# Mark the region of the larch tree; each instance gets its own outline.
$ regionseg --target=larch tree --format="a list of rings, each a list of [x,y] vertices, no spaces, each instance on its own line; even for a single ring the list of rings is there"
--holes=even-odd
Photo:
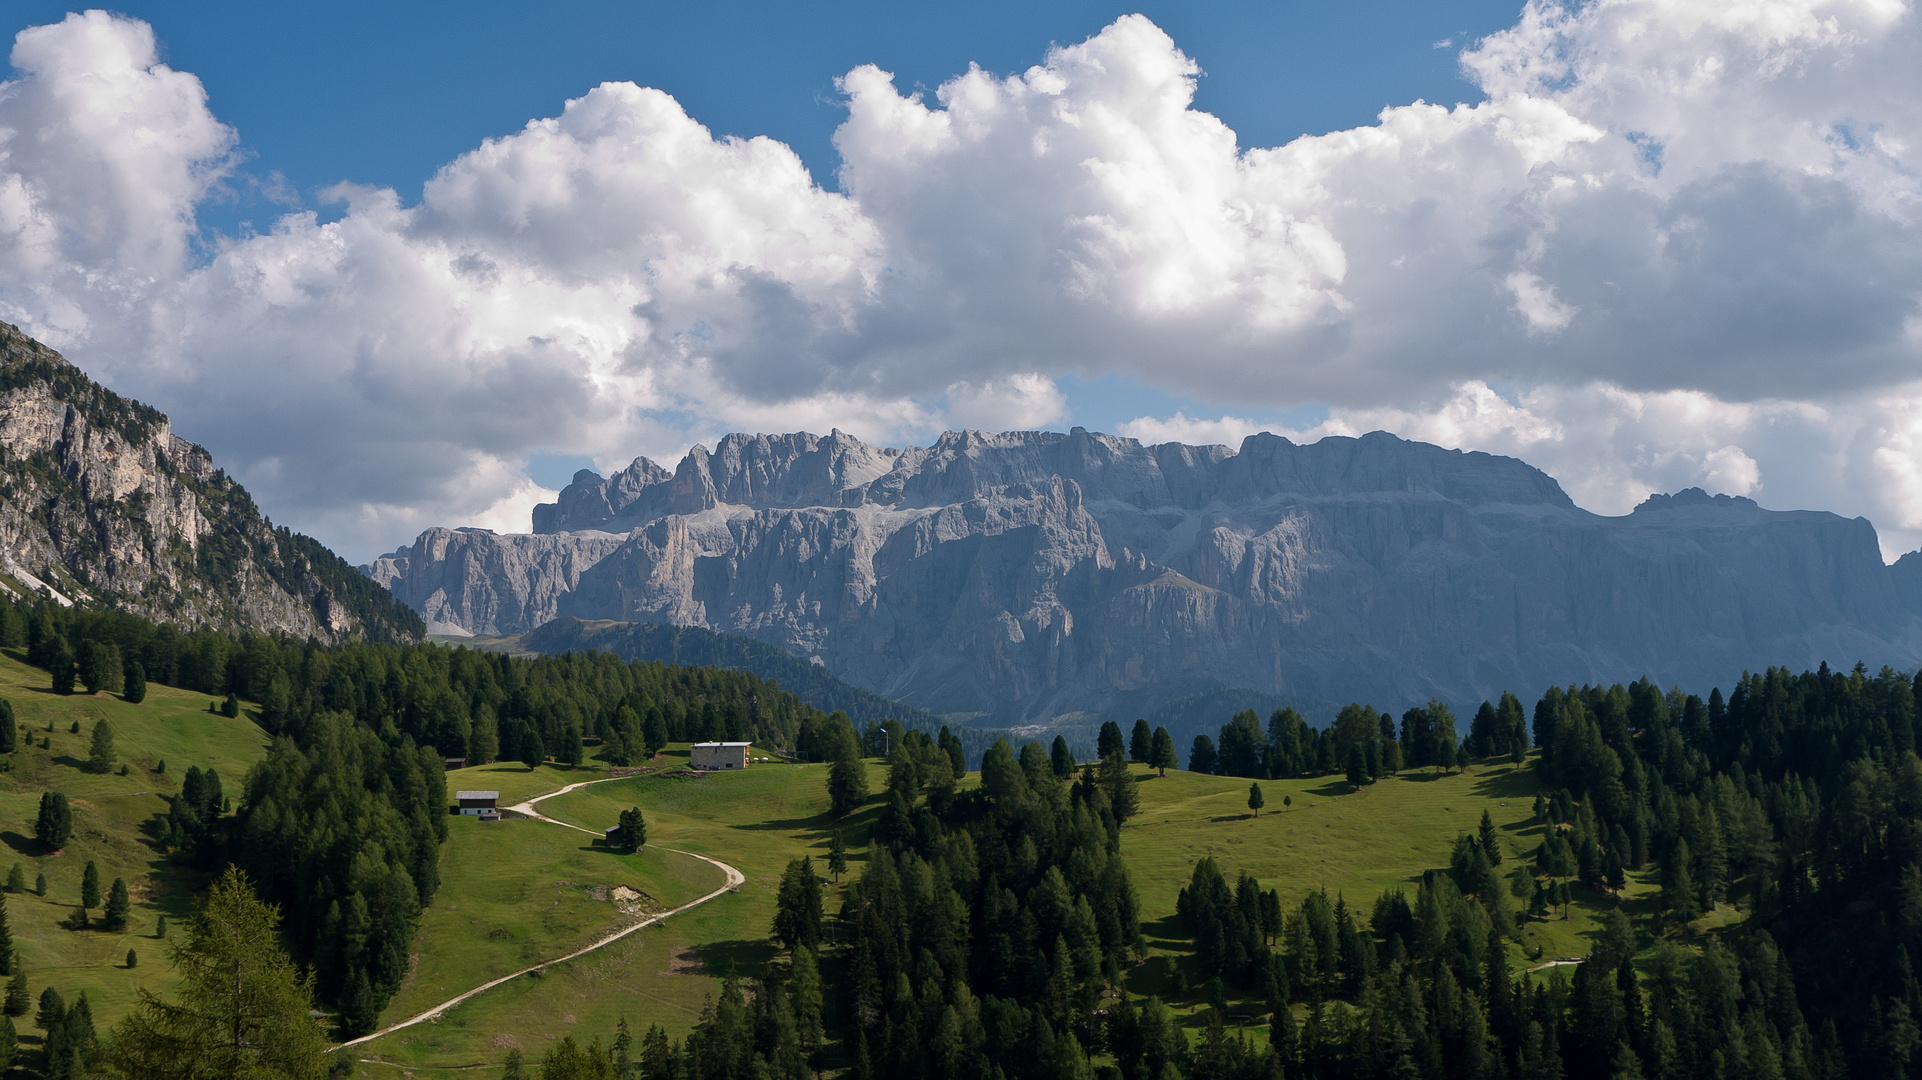
[[[210,889],[183,942],[168,951],[180,981],[171,1001],[142,989],[133,1010],[110,1041],[109,1064],[119,1076],[158,1080],[199,1080],[204,1077],[248,1077],[263,1080],[317,1080],[327,1074],[326,1037],[312,1016],[312,984],[280,947],[278,908],[259,900],[242,871],[230,868]]]

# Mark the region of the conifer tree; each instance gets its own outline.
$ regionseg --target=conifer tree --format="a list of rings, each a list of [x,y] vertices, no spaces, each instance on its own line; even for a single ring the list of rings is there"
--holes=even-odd
[[[1366,752],[1362,744],[1358,742],[1350,745],[1346,767],[1346,781],[1357,791],[1370,782],[1370,777],[1366,761]]]
[[[1151,764],[1152,748],[1152,732],[1146,720],[1137,718],[1130,734],[1128,750],[1130,759],[1145,764]]]
[[[1685,932],[1688,924],[1700,915],[1698,892],[1689,869],[1690,854],[1686,840],[1678,838],[1664,866],[1661,883],[1661,897],[1664,910],[1681,923]]]
[[[1188,771],[1210,774],[1214,772],[1217,764],[1217,754],[1212,740],[1206,734],[1197,734],[1192,745],[1187,767]]]
[[[318,1080],[326,1074],[326,1040],[319,1025],[311,1018],[312,983],[280,948],[278,909],[258,899],[243,873],[232,867],[213,884],[195,916],[186,941],[169,951],[180,980],[172,1000],[164,1000],[145,990],[111,1042],[112,1064],[125,1074],[158,1080],[187,1080],[207,1076],[258,1076],[289,1080]]]
[[[1073,772],[1075,763],[1073,755],[1064,736],[1058,735],[1053,740],[1050,753],[1051,768],[1057,779],[1067,779]]]
[[[56,694],[71,695],[74,691],[76,672],[74,656],[64,641],[57,641],[57,646],[49,661],[48,668],[51,678],[51,687]]]
[[[72,835],[72,816],[66,795],[57,791],[43,793],[40,801],[35,830],[36,839],[49,850],[61,850]]]
[[[0,895],[0,974],[10,975],[14,973],[17,963],[17,958],[11,932],[6,903],[4,895]]]
[[[1100,727],[1097,740],[1097,756],[1104,759],[1112,753],[1125,753],[1125,747],[1119,724],[1113,721],[1106,721]]]
[[[240,701],[235,693],[230,692],[221,704],[220,715],[229,718],[238,718],[241,711]]]
[[[84,866],[80,895],[81,907],[83,911],[97,907],[101,905],[100,878],[96,863],[90,860]]]
[[[89,694],[96,694],[106,687],[109,671],[109,658],[106,646],[97,641],[87,640],[81,643],[78,655],[78,678]]]
[[[838,828],[830,832],[830,838],[828,860],[828,867],[837,884],[839,876],[847,870],[847,852],[842,831]]]
[[[88,772],[103,775],[112,771],[114,763],[114,733],[108,720],[102,718],[96,722],[91,735],[91,743],[88,764]]]
[[[777,908],[773,923],[772,935],[791,951],[819,946],[821,934],[823,905],[820,885],[809,857],[789,861],[776,892]]]
[[[14,753],[18,746],[18,725],[11,702],[0,697],[0,753]]]
[[[125,965],[129,970],[138,966],[138,956],[135,949],[129,948],[127,952]]]
[[[51,1032],[65,1016],[66,1010],[63,998],[53,986],[47,986],[39,997],[38,1007],[35,1017],[35,1025],[45,1031]]]
[[[103,914],[103,923],[106,929],[115,933],[124,931],[128,924],[130,909],[130,898],[128,889],[123,878],[116,877],[112,883],[107,898]]]
[[[1488,810],[1483,809],[1478,829],[1479,842],[1491,865],[1500,865],[1503,857],[1500,846],[1498,834]]]
[[[1119,750],[1103,758],[1100,771],[1099,782],[1109,801],[1110,809],[1117,823],[1124,822],[1134,815],[1138,808],[1139,801],[1136,781]]]
[[[622,845],[630,851],[636,851],[645,844],[647,828],[642,812],[638,807],[631,807],[620,813],[618,823]]]
[[[21,864],[15,861],[10,870],[6,882],[6,888],[8,892],[17,894],[25,892],[26,884]]]
[[[17,1029],[11,1016],[0,1016],[0,1072],[9,1071],[19,1056],[19,1046]]]
[[[34,892],[39,896],[44,897],[47,892],[47,882],[44,873],[39,873],[36,877]]]
[[[530,772],[534,771],[545,761],[546,755],[545,749],[537,732],[529,730],[525,734],[522,741],[522,761],[527,767]]]
[[[851,728],[842,728],[836,740],[827,782],[832,815],[837,818],[845,816],[857,809],[867,800],[869,792],[866,764],[858,757],[858,742]]]
[[[130,661],[125,665],[122,696],[127,703],[136,704],[143,702],[147,691],[147,677],[145,667],[138,661]]]
[[[1253,782],[1250,786],[1247,803],[1252,814],[1257,816],[1264,805],[1264,798],[1259,782]]]
[[[21,1017],[26,1015],[31,1006],[31,997],[26,974],[23,968],[17,968],[6,988],[3,1010],[7,1017]]]
[[[1179,768],[1176,749],[1172,737],[1165,727],[1156,727],[1152,737],[1150,764],[1156,767],[1159,776],[1165,777],[1167,768]]]

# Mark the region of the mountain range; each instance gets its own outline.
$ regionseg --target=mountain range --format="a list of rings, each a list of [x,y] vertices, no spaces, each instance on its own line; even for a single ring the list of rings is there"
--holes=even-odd
[[[1750,499],[1691,490],[1651,497],[1627,516],[1600,516],[1577,507],[1553,478],[1517,459],[1449,450],[1380,432],[1301,445],[1268,433],[1228,446],[1151,445],[1076,428],[1070,432],[946,433],[929,447],[879,448],[843,434],[727,435],[712,452],[697,445],[671,471],[643,457],[610,478],[583,469],[522,535],[439,527],[361,569],[445,633],[516,634],[561,617],[699,627],[766,641],[879,693],[956,719],[989,725],[1072,725],[1137,716],[1186,700],[1365,701],[1393,709],[1434,697],[1460,707],[1509,689],[1531,696],[1550,684],[1654,677],[1660,684],[1714,685],[1767,665],[1922,664],[1922,553],[1885,565],[1871,523],[1823,512],[1765,510]]]

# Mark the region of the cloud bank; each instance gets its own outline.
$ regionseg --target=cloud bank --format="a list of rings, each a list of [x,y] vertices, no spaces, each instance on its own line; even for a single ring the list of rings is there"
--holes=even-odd
[[[58,346],[100,379],[167,407],[183,432],[208,444],[281,516],[361,556],[432,523],[509,524],[543,493],[524,473],[530,451],[588,454],[610,467],[732,430],[844,429],[877,441],[921,438],[947,425],[1018,429],[1062,422],[1070,407],[1056,380],[1116,373],[1223,411],[1145,415],[1124,427],[1140,437],[1226,440],[1260,425],[1238,417],[1314,402],[1329,418],[1297,438],[1381,428],[1450,445],[1516,454],[1553,472],[1582,504],[1607,513],[1688,484],[1872,517],[1892,554],[1922,542],[1922,42],[1911,6],[1889,0],[1601,0],[1576,7],[1531,2],[1515,24],[1460,54],[1485,102],[1386,108],[1374,125],[1253,149],[1192,103],[1199,67],[1148,19],[1133,15],[1013,76],[970,69],[924,97],[870,65],[846,73],[838,191],[819,188],[790,148],[769,139],[716,138],[662,91],[610,82],[446,164],[411,203],[392,190],[338,187],[339,216],[291,212],[261,235],[203,238],[194,214],[235,175],[237,135],[212,113],[198,79],[160,64],[150,27],[95,11],[20,33],[0,99],[0,315]]]

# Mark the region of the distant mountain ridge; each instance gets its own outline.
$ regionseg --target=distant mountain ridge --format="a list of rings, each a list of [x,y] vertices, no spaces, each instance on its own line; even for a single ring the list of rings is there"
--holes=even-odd
[[[1628,515],[1609,518],[1578,509],[1551,477],[1516,459],[1453,451],[1379,432],[1303,445],[1263,433],[1238,447],[1148,444],[1076,429],[1070,432],[947,433],[929,447],[878,448],[842,434],[736,435],[690,451],[672,472],[643,458],[609,479],[585,470],[535,517],[533,535],[430,528],[412,545],[363,568],[433,623],[477,633],[520,633],[560,616],[702,627],[765,640],[887,697],[983,723],[1072,727],[1138,716],[1201,693],[1246,691],[1285,700],[1366,701],[1391,709],[1432,697],[1466,706],[1506,689],[1535,694],[1548,684],[1652,677],[1664,685],[1727,685],[1747,667],[1866,663],[1911,668],[1922,662],[1922,557],[1884,566],[1871,523],[1821,512],[1765,510],[1750,500],[1690,491],[1653,497]]]
[[[593,622],[561,617],[517,638],[519,650],[549,655],[597,649],[626,659],[693,667],[714,667],[748,672],[772,682],[823,712],[845,712],[858,730],[891,719],[933,736],[944,725],[941,718],[923,709],[897,702],[842,680],[820,663],[800,659],[773,645],[737,635],[723,634],[701,628],[654,624]],[[950,730],[961,739],[967,761],[976,762],[998,732],[954,725]],[[1095,741],[1091,732],[1073,746],[1085,756],[1091,753]]]
[[[266,631],[334,641],[359,633],[375,640],[417,640],[425,631],[418,615],[316,540],[273,525],[261,515],[244,489],[216,467],[204,449],[173,434],[167,417],[151,407],[123,397],[93,382],[55,351],[0,322],[0,587],[18,595],[116,607],[174,626]]]

